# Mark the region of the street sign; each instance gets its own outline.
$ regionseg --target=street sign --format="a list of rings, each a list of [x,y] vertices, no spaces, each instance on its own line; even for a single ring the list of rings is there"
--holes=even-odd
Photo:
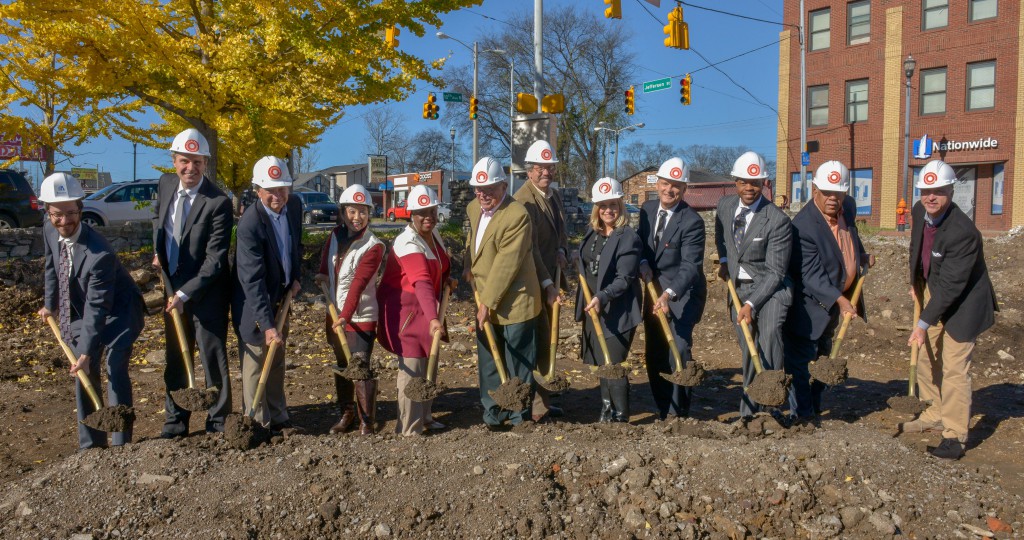
[[[643,83],[643,92],[647,93],[671,88],[671,78],[657,79],[659,80],[648,81]]]
[[[810,156],[808,152],[802,152],[801,155],[801,164],[804,166],[809,166],[810,164]]]
[[[443,92],[443,101],[448,102],[462,102],[463,94],[455,92]]]

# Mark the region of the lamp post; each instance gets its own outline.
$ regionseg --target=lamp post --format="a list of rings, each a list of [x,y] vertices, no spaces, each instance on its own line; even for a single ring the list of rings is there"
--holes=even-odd
[[[909,171],[910,123],[911,91],[911,80],[916,67],[916,62],[911,55],[908,55],[903,64],[905,76],[905,114],[904,137],[903,176],[903,188],[902,201],[909,201]],[[898,231],[905,231],[905,223],[900,223],[896,226]]]
[[[133,182],[137,180],[137,142],[133,142]]]
[[[455,180],[455,141],[456,131],[454,127],[450,128],[451,143],[452,141],[451,150],[451,174],[448,185],[445,189],[445,195],[448,196],[449,202],[451,199],[449,192],[450,186]]]
[[[474,41],[472,48],[462,41],[447,34],[439,30],[435,35],[440,39],[450,39],[460,44],[472,52],[473,56],[473,97],[477,96],[478,78],[478,43]],[[473,163],[475,164],[478,160],[478,126],[475,120],[473,122],[472,145]]]
[[[514,58],[509,55],[509,59],[501,56],[500,57],[508,62],[510,70],[509,99],[509,146],[510,164],[513,155],[514,137],[514,109],[515,105],[514,78],[515,73],[514,68]],[[502,49],[489,49],[482,52],[488,52],[499,55],[505,55],[509,53]],[[510,188],[512,192],[515,192],[514,174],[513,174],[510,165]]]
[[[595,133],[603,130],[612,132],[615,136],[615,162],[614,169],[615,179],[619,181],[618,174],[618,159],[619,147],[618,149],[619,134],[624,131],[629,132],[635,131],[636,129],[645,127],[645,123],[640,123],[631,125],[616,129],[603,125],[599,125],[594,128]]]

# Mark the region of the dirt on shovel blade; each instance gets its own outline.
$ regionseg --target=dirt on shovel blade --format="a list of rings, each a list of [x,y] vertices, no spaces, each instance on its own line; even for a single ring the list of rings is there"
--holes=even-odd
[[[846,379],[848,374],[847,365],[847,360],[844,358],[829,358],[825,357],[809,364],[808,368],[812,379],[819,381],[824,384],[830,386],[836,386],[842,384]]]
[[[134,408],[124,405],[117,405],[110,407],[105,407],[87,416],[82,423],[88,427],[102,431],[109,432],[121,432],[128,431],[134,423],[136,417]]]
[[[543,377],[536,378],[538,384],[547,390],[553,392],[561,392],[566,390],[571,386],[571,382],[566,378],[559,374],[554,374],[550,379]]]
[[[783,405],[786,401],[788,396],[788,387],[791,381],[791,377],[781,370],[766,370],[755,376],[753,383],[746,390],[747,395],[755,402],[765,406],[776,407]]]
[[[188,388],[172,391],[171,396],[175,404],[184,409],[190,411],[199,411],[206,410],[213,406],[218,401],[218,389],[214,387],[203,390],[195,388]]]
[[[354,353],[347,366],[340,372],[341,376],[350,380],[369,380],[375,378],[369,359],[365,353]]]
[[[513,377],[500,386],[495,390],[487,392],[501,409],[512,411],[520,411],[526,409],[531,402],[531,387],[527,384],[517,377]]]
[[[442,394],[446,387],[443,383],[430,381],[425,378],[413,378],[407,384],[404,389],[404,394],[406,398],[416,402],[421,402],[433,400]]]
[[[628,370],[626,367],[616,364],[603,364],[594,371],[596,377],[608,379],[620,379],[628,376]]]
[[[911,414],[918,414],[925,411],[928,407],[927,403],[914,396],[904,396],[906,395],[892,397],[887,400],[887,403],[891,408],[900,412]]]
[[[695,362],[690,362],[681,370],[670,374],[662,373],[662,378],[674,384],[682,386],[698,386],[704,380],[706,373],[702,365]]]
[[[270,431],[247,415],[230,414],[225,418],[224,435],[225,441],[233,448],[241,450],[247,450],[255,448],[262,444],[270,441],[271,437]]]

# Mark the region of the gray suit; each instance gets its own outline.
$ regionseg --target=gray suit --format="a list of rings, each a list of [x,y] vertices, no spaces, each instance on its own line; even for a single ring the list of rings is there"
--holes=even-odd
[[[754,320],[751,328],[763,366],[767,369],[783,369],[784,361],[782,330],[792,298],[792,285],[787,275],[791,252],[791,221],[779,208],[762,196],[757,203],[757,207],[747,225],[742,243],[738,247],[734,241],[734,219],[739,203],[739,196],[734,195],[721,199],[717,208],[715,227],[715,241],[719,258],[727,260],[729,275],[736,285],[740,303],[751,302],[754,312]],[[743,353],[743,378],[745,388],[752,382],[755,374],[741,329],[736,325],[737,337]],[[740,415],[750,416],[760,408],[744,395],[741,400]],[[738,280],[741,265],[750,276],[751,280]],[[730,318],[735,322],[736,305],[730,310]]]

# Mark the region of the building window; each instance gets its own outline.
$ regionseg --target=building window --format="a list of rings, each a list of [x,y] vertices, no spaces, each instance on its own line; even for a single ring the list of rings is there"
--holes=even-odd
[[[799,172],[795,172],[791,173],[791,204],[807,203],[811,198],[811,186],[813,173],[808,170],[805,176],[805,181],[801,183]]]
[[[809,50],[813,51],[830,48],[830,8],[818,10],[809,13]]]
[[[828,98],[829,90],[828,85],[808,87],[808,126],[824,126],[828,125]]]
[[[646,191],[645,193],[647,202],[648,201],[653,200],[658,200],[659,198],[658,193],[655,191]]]
[[[926,30],[938,28],[942,28],[948,26],[948,0],[922,0],[922,28]]]
[[[947,71],[945,67],[939,68],[921,70],[920,97],[920,115],[937,114],[941,114],[946,112],[946,79]]]
[[[997,0],[970,0],[969,7],[969,21],[972,22],[995,18],[997,15]]]
[[[992,198],[991,215],[999,215],[1003,214],[1004,173],[1004,164],[1000,163],[993,166],[993,179]]]
[[[868,43],[870,39],[870,4],[868,0],[862,0],[860,1],[852,2],[848,4],[847,31],[849,45]]]
[[[967,94],[966,107],[967,111],[989,109],[994,108],[995,88],[995,61],[967,64]]]
[[[846,123],[864,122],[868,120],[868,79],[852,81],[846,82]]]
[[[631,194],[630,197],[630,202],[635,205],[638,204],[638,200],[639,198],[638,194]]]
[[[850,171],[853,193],[856,205],[856,216],[867,216],[871,215],[872,209],[872,185],[873,173],[871,168],[865,169],[854,169]]]

